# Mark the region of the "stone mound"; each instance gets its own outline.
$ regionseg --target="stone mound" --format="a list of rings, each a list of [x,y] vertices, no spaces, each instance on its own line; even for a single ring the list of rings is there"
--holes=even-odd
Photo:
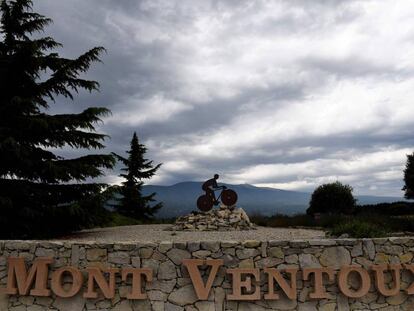
[[[251,223],[248,216],[242,208],[229,207],[221,205],[219,209],[215,208],[207,212],[193,212],[187,215],[179,217],[171,228],[167,229],[173,231],[231,231],[254,230],[256,229],[253,223]]]

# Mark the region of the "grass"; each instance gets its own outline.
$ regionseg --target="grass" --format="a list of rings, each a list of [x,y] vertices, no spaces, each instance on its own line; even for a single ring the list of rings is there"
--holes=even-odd
[[[110,213],[109,218],[110,220],[103,226],[106,227],[127,226],[133,225],[150,224],[169,224],[174,222],[176,218],[157,219],[149,220],[144,222],[130,217],[125,216],[116,212],[108,212]]]
[[[125,226],[132,225],[136,225],[143,224],[143,222],[120,214],[116,212],[111,212],[111,220],[104,226],[108,227]]]

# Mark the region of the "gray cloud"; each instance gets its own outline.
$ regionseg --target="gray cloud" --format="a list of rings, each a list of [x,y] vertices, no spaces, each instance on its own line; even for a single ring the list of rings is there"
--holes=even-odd
[[[303,60],[303,65],[304,67],[314,71],[321,71],[321,74],[329,74],[341,78],[366,77],[373,76],[379,79],[400,79],[407,78],[413,75],[413,72],[407,68],[398,68],[396,64],[390,65],[392,64],[385,65],[373,62],[367,57],[355,55],[350,55],[347,57],[342,59],[320,58],[313,56]]]
[[[63,44],[62,55],[74,57],[94,46],[104,46],[108,52],[101,57],[104,63],[93,66],[87,77],[101,82],[101,92],[96,94],[80,93],[73,103],[61,98],[50,110],[54,113],[79,111],[89,106],[107,106],[113,113],[99,129],[110,135],[106,150],[120,153],[127,149],[132,132],[136,131],[149,149],[149,157],[164,164],[154,183],[168,184],[186,180],[200,180],[218,171],[229,182],[245,182],[288,189],[310,190],[322,182],[339,179],[352,184],[358,194],[401,195],[402,173],[406,155],[414,144],[412,133],[414,115],[409,98],[414,95],[412,53],[414,42],[404,29],[410,29],[414,6],[407,2],[398,7],[391,1],[308,1],[302,0],[270,1],[142,1],[78,0],[64,1],[44,0],[35,2],[35,10],[54,19],[54,24],[45,31]],[[85,152],[65,149],[58,152],[69,157]],[[104,181],[117,182],[116,172],[109,172]]]

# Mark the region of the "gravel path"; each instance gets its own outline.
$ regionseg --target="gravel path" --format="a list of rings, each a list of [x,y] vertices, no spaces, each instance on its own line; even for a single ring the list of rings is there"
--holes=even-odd
[[[118,241],[119,242],[149,242],[170,241],[174,242],[201,241],[213,240],[217,241],[230,240],[236,241],[253,240],[265,241],[272,240],[293,240],[304,239],[325,238],[325,231],[308,229],[275,228],[263,227],[257,227],[257,230],[220,232],[215,231],[203,232],[176,232],[164,230],[172,225],[141,225],[129,226],[106,228],[102,228],[82,231],[74,235],[64,238],[64,240],[87,241],[93,241],[105,243]]]

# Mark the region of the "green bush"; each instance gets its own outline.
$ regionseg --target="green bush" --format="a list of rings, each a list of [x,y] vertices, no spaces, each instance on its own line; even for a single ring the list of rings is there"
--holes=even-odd
[[[347,234],[351,237],[356,238],[367,238],[382,237],[387,235],[391,230],[386,225],[382,224],[378,224],[362,220],[363,219],[356,219],[345,222],[336,224],[330,231],[333,236],[339,236],[343,234]]]
[[[329,214],[349,214],[353,213],[355,207],[356,201],[352,194],[353,190],[351,186],[343,184],[337,181],[337,182],[322,185],[316,188],[312,195],[307,212],[307,214],[312,215],[316,213]]]

